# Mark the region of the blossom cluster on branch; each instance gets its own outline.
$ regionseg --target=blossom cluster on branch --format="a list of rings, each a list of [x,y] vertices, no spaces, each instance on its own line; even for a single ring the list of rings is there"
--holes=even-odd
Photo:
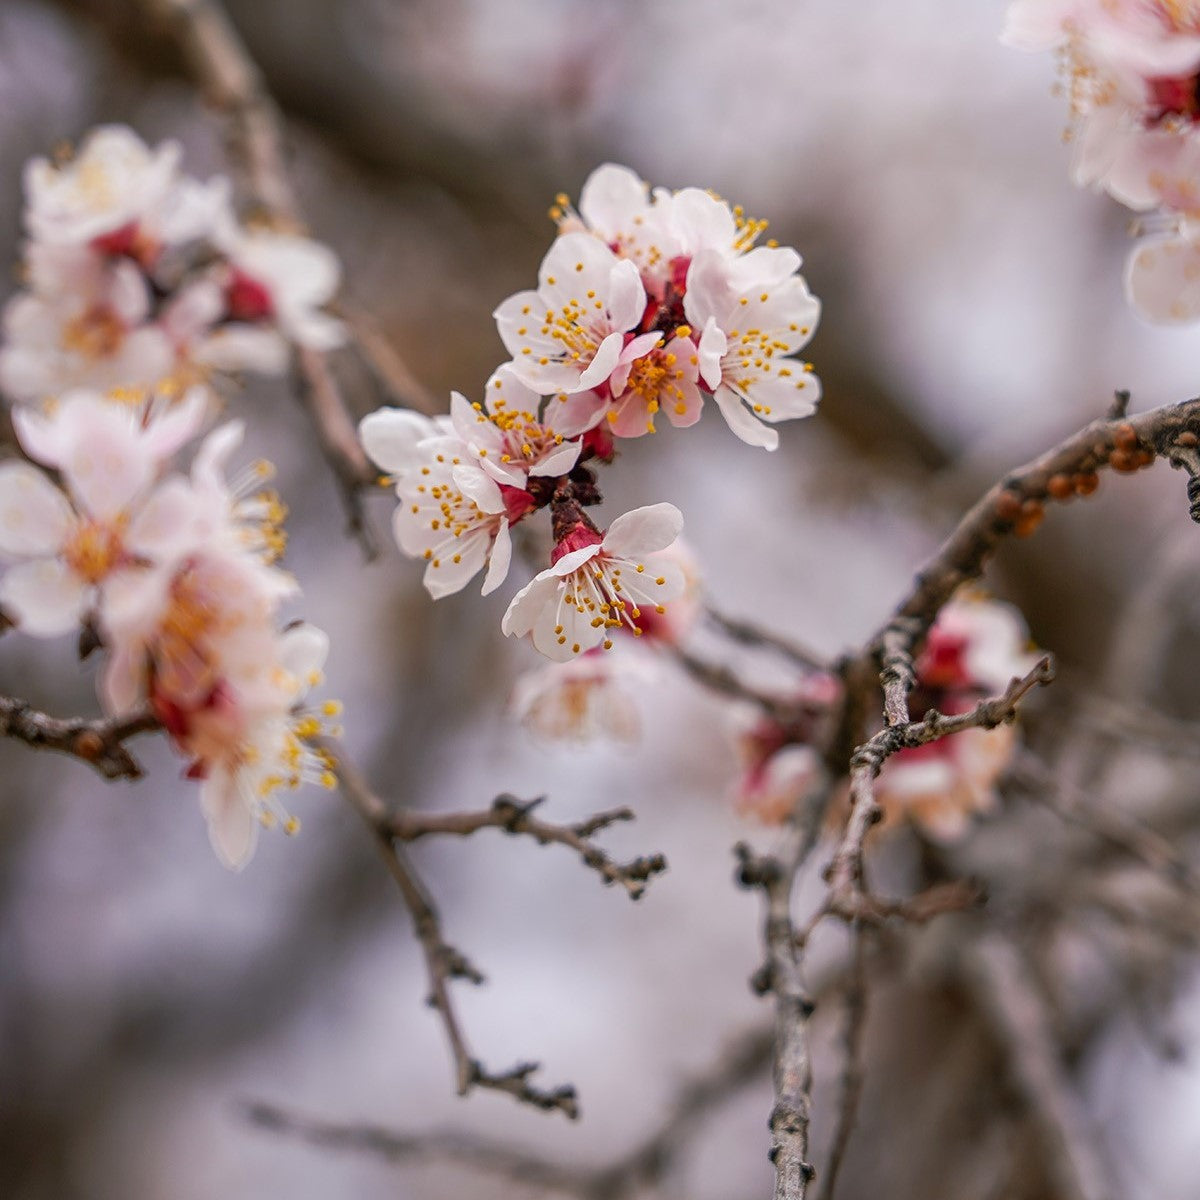
[[[245,230],[233,217],[225,178],[200,183],[181,174],[174,142],[151,150],[128,128],[103,126],[57,166],[37,159],[26,170],[27,287],[4,311],[5,344],[0,353],[0,383],[13,401],[12,422],[23,459],[0,464],[0,607],[19,631],[42,638],[78,633],[82,653],[104,652],[98,692],[106,713],[116,716],[147,710],[165,730],[196,781],[214,847],[225,865],[239,868],[250,858],[259,824],[298,828],[282,797],[308,780],[332,786],[331,756],[311,743],[339,708],[332,700],[316,711],[302,707],[308,690],[320,680],[329,639],[312,625],[280,623],[281,606],[300,592],[295,579],[279,567],[286,508],[267,486],[274,469],[262,459],[230,475],[226,466],[244,438],[241,421],[228,422],[207,433],[185,474],[171,467],[178,453],[201,434],[219,407],[217,371],[282,369],[290,342],[328,346],[341,339],[340,324],[319,310],[339,278],[336,261],[326,248],[289,234]]]
[[[695,424],[710,396],[734,433],[753,446],[777,448],[777,423],[813,413],[820,386],[809,365],[794,357],[813,335],[820,308],[799,273],[800,255],[773,242],[757,245],[766,226],[702,189],[652,190],[629,169],[609,164],[594,170],[582,189],[578,211],[561,195],[551,212],[560,229],[539,270],[538,287],[509,297],[495,311],[498,331],[512,359],[495,370],[478,402],[454,393],[448,417],[428,418],[400,409],[381,409],[359,426],[365,450],[393,481],[400,504],[393,519],[396,539],[404,553],[426,560],[425,585],[435,598],[455,592],[486,567],[484,594],[502,585],[512,562],[511,528],[541,509],[549,509],[553,541],[549,565],[516,593],[501,624],[505,635],[524,638],[554,663],[572,664],[555,685],[545,674],[521,688],[520,707],[536,727],[570,736],[598,726],[627,727],[603,696],[613,672],[590,657],[631,636],[677,642],[684,623],[674,606],[694,615],[695,571],[679,537],[684,519],[676,507],[665,502],[627,512],[602,529],[586,511],[601,501],[596,468],[612,461],[619,441],[654,433],[659,414],[680,429]]]

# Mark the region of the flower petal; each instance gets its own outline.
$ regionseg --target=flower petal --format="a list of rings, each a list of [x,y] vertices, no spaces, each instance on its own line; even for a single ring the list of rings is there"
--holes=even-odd
[[[0,554],[17,557],[46,556],[56,553],[68,536],[77,519],[66,497],[40,470],[26,463],[8,462],[0,465]]]
[[[633,510],[618,517],[605,533],[602,546],[604,553],[615,557],[636,558],[661,550],[673,543],[682,531],[683,519],[680,509],[669,503],[659,503]]]
[[[22,631],[33,636],[46,637],[68,633],[79,625],[86,605],[87,591],[82,580],[58,559],[38,559],[9,568],[0,583],[0,605],[16,622]]]

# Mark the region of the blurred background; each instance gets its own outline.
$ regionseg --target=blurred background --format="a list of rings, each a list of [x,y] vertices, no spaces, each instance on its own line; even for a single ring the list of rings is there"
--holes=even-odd
[[[678,1087],[770,1015],[746,984],[760,960],[758,899],[733,887],[733,842],[772,839],[731,811],[737,768],[727,706],[667,664],[639,698],[640,745],[545,746],[504,712],[512,682],[537,656],[499,636],[499,619],[518,581],[482,601],[473,589],[434,605],[388,540],[389,498],[370,509],[385,551],[370,565],[347,536],[339,496],[286,383],[253,383],[234,408],[250,422],[247,453],[274,459],[291,516],[288,563],[306,591],[296,611],[332,634],[328,692],[346,701],[346,749],[394,805],[480,809],[499,791],[548,796],[546,815],[564,820],[628,802],[640,819],[603,836],[620,856],[663,851],[672,866],[634,906],[561,851],[490,835],[414,849],[454,941],[488,974],[486,987],[456,991],[475,1050],[493,1069],[537,1058],[545,1085],[572,1081],[583,1097],[577,1125],[488,1094],[459,1100],[407,916],[354,813],[332,793],[300,798],[301,837],[265,836],[245,873],[228,875],[211,854],[194,791],[166,746],[144,742],[147,782],[106,786],[78,764],[0,744],[0,1195],[20,1200],[247,1197],[521,1197],[542,1189],[451,1161],[400,1162],[312,1145],[247,1121],[247,1102],[277,1104],[322,1121],[481,1134],[570,1165],[615,1162],[662,1120]],[[835,656],[871,635],[955,518],[996,477],[1105,411],[1117,386],[1141,409],[1194,394],[1200,330],[1156,330],[1138,323],[1121,298],[1127,214],[1069,184],[1053,62],[999,46],[1005,4],[917,0],[594,3],[560,0],[229,0],[228,8],[289,119],[296,181],[314,232],[342,255],[350,295],[378,318],[414,373],[435,396],[475,396],[504,355],[490,315],[498,301],[531,283],[554,231],[545,209],[603,160],[629,164],[656,185],[710,187],[771,222],[771,234],[799,248],[825,313],[809,353],[826,390],[819,416],[787,427],[774,457],[741,445],[711,412],[697,428],[631,443],[603,482],[611,514],[661,499],[680,505],[713,602]],[[1108,1164],[1113,1197],[1191,1200],[1200,1127],[1200,1029],[1194,900],[1015,796],[953,860],[990,882],[996,920],[1019,930],[1070,1073]],[[1106,481],[1093,500],[1053,512],[1036,538],[1008,547],[986,582],[1023,609],[1036,642],[1059,656],[1063,678],[1031,705],[1030,738],[1046,760],[1069,738],[1077,787],[1092,802],[1142,812],[1185,850],[1194,839],[1200,536],[1187,519],[1183,480],[1164,469]],[[973,1200],[1065,1196],[960,962],[973,917],[880,937],[872,955],[866,1091],[840,1194]],[[128,0],[2,0],[0,26],[0,249],[15,266],[20,248],[21,164],[101,122],[128,122],[150,142],[178,137],[193,175],[225,170],[219,119],[203,108],[169,39]],[[699,1122],[654,1194],[712,1200],[768,1195],[769,1072],[763,1064]],[[71,646],[8,635],[0,646],[0,688],[62,715],[95,711],[93,664],[78,664]],[[813,951],[818,1051],[814,1156],[820,1165],[836,1099],[840,934],[832,930]],[[921,853],[903,832],[882,853],[881,881],[903,887]],[[360,416],[381,400],[362,380],[348,392]]]

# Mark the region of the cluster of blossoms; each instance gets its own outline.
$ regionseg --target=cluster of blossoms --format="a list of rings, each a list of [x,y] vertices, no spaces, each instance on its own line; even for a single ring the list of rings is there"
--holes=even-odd
[[[99,691],[106,711],[116,717],[149,707],[187,761],[187,777],[200,780],[200,799],[214,846],[224,864],[237,868],[250,859],[258,823],[298,828],[279,798],[305,781],[334,782],[328,753],[307,744],[324,729],[318,714],[300,710],[309,687],[318,682],[329,642],[322,632],[303,623],[278,630],[279,604],[298,592],[294,579],[274,564],[283,544],[281,503],[262,487],[271,469],[259,461],[231,482],[225,475],[226,461],[243,439],[239,421],[220,426],[201,443],[187,476],[166,470],[173,455],[199,432],[207,401],[202,389],[194,389],[166,411],[119,404],[94,391],[71,391],[42,413],[17,408],[12,417],[21,447],[30,460],[0,463],[0,607],[18,629],[41,638],[80,632],[82,648],[105,648]],[[338,707],[331,701],[321,711],[331,717]]]
[[[876,798],[888,823],[909,819],[928,837],[945,843],[965,836],[973,816],[992,810],[996,802],[995,785],[1015,751],[1017,734],[1012,725],[990,729],[974,728],[888,757],[876,784]],[[915,664],[917,684],[910,696],[910,710],[918,716],[933,708],[947,716],[969,711],[981,700],[999,693],[1033,666],[1026,627],[1014,608],[998,601],[974,597],[953,601],[941,611]],[[737,794],[738,809],[767,823],[783,822],[820,776],[822,767],[814,750],[805,743],[805,729],[784,729],[765,718],[744,720],[738,734],[746,770]],[[836,704],[841,684],[828,675],[815,675],[806,681],[800,701],[814,713],[811,732],[816,733],[820,713]]]
[[[1071,114],[1070,135],[1076,146],[1073,176],[1079,184],[1100,187],[1137,212],[1158,212],[1160,229],[1133,249],[1126,272],[1126,292],[1136,311],[1154,322],[1177,323],[1200,320],[1200,4],[1193,0],[1013,0],[1003,37],[1009,44],[1025,50],[1052,50],[1059,55]]]
[[[298,828],[280,798],[307,780],[333,784],[330,755],[312,743],[339,706],[330,701],[319,714],[302,708],[308,689],[320,680],[329,640],[311,625],[278,626],[280,605],[299,591],[292,577],[275,565],[284,545],[282,504],[264,485],[273,472],[261,461],[230,482],[224,466],[243,438],[240,422],[230,422],[207,435],[186,475],[169,470],[176,453],[200,434],[213,403],[208,383],[216,372],[283,370],[291,344],[327,349],[342,341],[342,328],[320,308],[336,290],[340,270],[330,250],[299,236],[243,227],[232,213],[228,180],[199,181],[182,174],[175,142],[150,149],[128,128],[107,125],[92,132],[73,157],[31,161],[25,172],[25,286],[4,310],[0,386],[14,403],[13,426],[26,460],[0,464],[0,605],[11,624],[38,638],[79,632],[81,653],[104,647],[100,700],[113,717],[147,709],[159,720],[197,781],[214,848],[225,865],[237,868],[250,858],[259,824]]]
[[[778,422],[811,414],[819,398],[819,382],[797,355],[813,334],[820,309],[800,274],[796,251],[756,242],[766,227],[701,189],[653,192],[629,169],[607,164],[592,172],[575,211],[562,196],[552,211],[560,232],[540,267],[538,288],[509,297],[495,312],[499,333],[512,358],[492,375],[477,403],[455,393],[449,416],[431,419],[393,408],[370,414],[359,427],[365,449],[396,487],[395,539],[405,553],[426,560],[425,585],[435,598],[458,591],[486,566],[483,593],[499,588],[511,567],[511,527],[541,509],[550,509],[553,539],[549,566],[516,593],[501,624],[505,635],[524,637],[553,662],[572,665],[557,684],[545,677],[527,686],[518,702],[533,724],[556,725],[533,714],[549,712],[560,686],[572,693],[570,732],[608,723],[594,714],[615,709],[601,698],[614,673],[588,659],[624,635],[675,640],[682,623],[666,609],[688,595],[680,611],[691,614],[696,606],[677,541],[683,518],[673,504],[655,504],[626,513],[602,530],[585,510],[601,501],[594,466],[613,460],[617,440],[653,433],[660,411],[675,427],[695,424],[709,395],[735,434],[752,445],[775,449]]]
[[[77,387],[159,394],[171,399],[216,372],[251,371],[279,374],[287,364],[289,342],[324,349],[341,343],[341,324],[320,309],[338,288],[339,268],[335,257],[325,246],[289,233],[244,227],[231,211],[229,182],[221,176],[203,183],[180,172],[180,146],[170,141],[152,150],[126,127],[106,126],[93,131],[74,156],[57,163],[35,158],[25,171],[25,288],[9,303],[3,315],[4,347],[0,352],[0,388],[16,403],[39,403]]]

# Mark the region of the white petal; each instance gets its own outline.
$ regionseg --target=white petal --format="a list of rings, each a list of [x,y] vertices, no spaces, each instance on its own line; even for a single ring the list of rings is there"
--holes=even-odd
[[[607,307],[613,328],[622,332],[632,329],[641,319],[646,307],[646,296],[636,264],[628,260],[621,260],[612,267],[607,284],[608,303]]]
[[[581,441],[563,442],[555,451],[554,451],[530,469],[529,474],[535,476],[555,477],[567,474],[575,466],[582,448]]]
[[[112,405],[96,405],[82,413],[74,431],[76,436],[68,456],[62,463],[63,477],[73,495],[87,513],[101,519],[113,517],[122,512],[154,477],[156,465],[147,447],[124,413]]]
[[[363,418],[359,425],[359,435],[367,455],[385,471],[400,473],[414,469],[420,465],[422,457],[418,450],[419,443],[435,434],[437,429],[429,418],[406,409],[382,408]]]
[[[436,600],[459,591],[483,568],[492,539],[490,533],[480,528],[456,538],[448,539],[444,550],[436,550],[428,564],[423,579],[424,585],[432,598]]]
[[[280,666],[303,683],[306,691],[312,673],[322,671],[327,657],[330,644],[329,636],[317,626],[304,622],[283,630],[279,636],[277,650]]]
[[[560,584],[558,577],[545,570],[529,582],[514,596],[502,620],[501,627],[503,635],[521,637],[529,633],[541,610],[551,598],[557,594]]]
[[[222,865],[231,870],[240,871],[249,861],[253,854],[257,837],[257,822],[240,793],[237,777],[223,767],[217,766],[201,785],[200,801],[202,811],[207,821],[211,844]]]
[[[576,391],[594,388],[609,378],[617,364],[623,347],[623,333],[615,332],[606,337],[600,344],[590,365],[578,378],[576,384],[570,390]]]
[[[733,433],[745,443],[774,451],[778,446],[780,440],[778,432],[759,421],[728,386],[722,385],[713,394],[718,407]]]
[[[1145,241],[1134,250],[1128,261],[1125,280],[1126,296],[1139,315],[1150,322],[1170,324],[1185,324],[1200,319],[1200,245],[1182,238],[1162,237]]]
[[[484,580],[481,594],[486,595],[490,593],[503,583],[509,570],[512,554],[512,543],[508,521],[504,520],[500,524],[495,540],[492,546],[488,570]]]
[[[664,549],[676,540],[683,528],[683,515],[676,506],[668,503],[660,503],[633,510],[618,517],[605,533],[602,545],[605,554],[625,558],[638,558]]]
[[[0,464],[0,554],[22,557],[51,555],[60,548],[74,526],[77,518],[66,498],[41,471],[28,464],[17,462]]]
[[[700,376],[711,390],[719,386],[722,376],[722,361],[728,349],[728,338],[724,331],[719,328],[714,317],[709,316],[703,330],[699,344],[698,351]]]
[[[587,225],[610,242],[618,232],[627,232],[633,216],[647,208],[649,203],[647,185],[630,168],[608,163],[595,168],[584,184],[580,192],[579,212]]]
[[[280,375],[286,370],[290,357],[290,352],[286,341],[277,330],[235,322],[223,326],[208,337],[195,349],[193,356],[197,362],[210,366],[217,370],[230,372],[246,370],[265,375]]]
[[[505,506],[503,497],[496,482],[481,469],[472,465],[458,465],[453,468],[451,474],[454,482],[461,492],[473,502],[483,513],[494,514],[505,512]]]
[[[39,559],[9,568],[0,583],[0,604],[16,621],[22,631],[35,636],[54,636],[69,632],[79,625],[85,607],[86,591],[84,583],[58,559]]]
[[[124,537],[126,546],[140,557],[159,562],[182,557],[212,535],[219,524],[222,512],[214,509],[213,498],[199,493],[182,477],[175,476],[167,480],[151,494],[132,519]]]

